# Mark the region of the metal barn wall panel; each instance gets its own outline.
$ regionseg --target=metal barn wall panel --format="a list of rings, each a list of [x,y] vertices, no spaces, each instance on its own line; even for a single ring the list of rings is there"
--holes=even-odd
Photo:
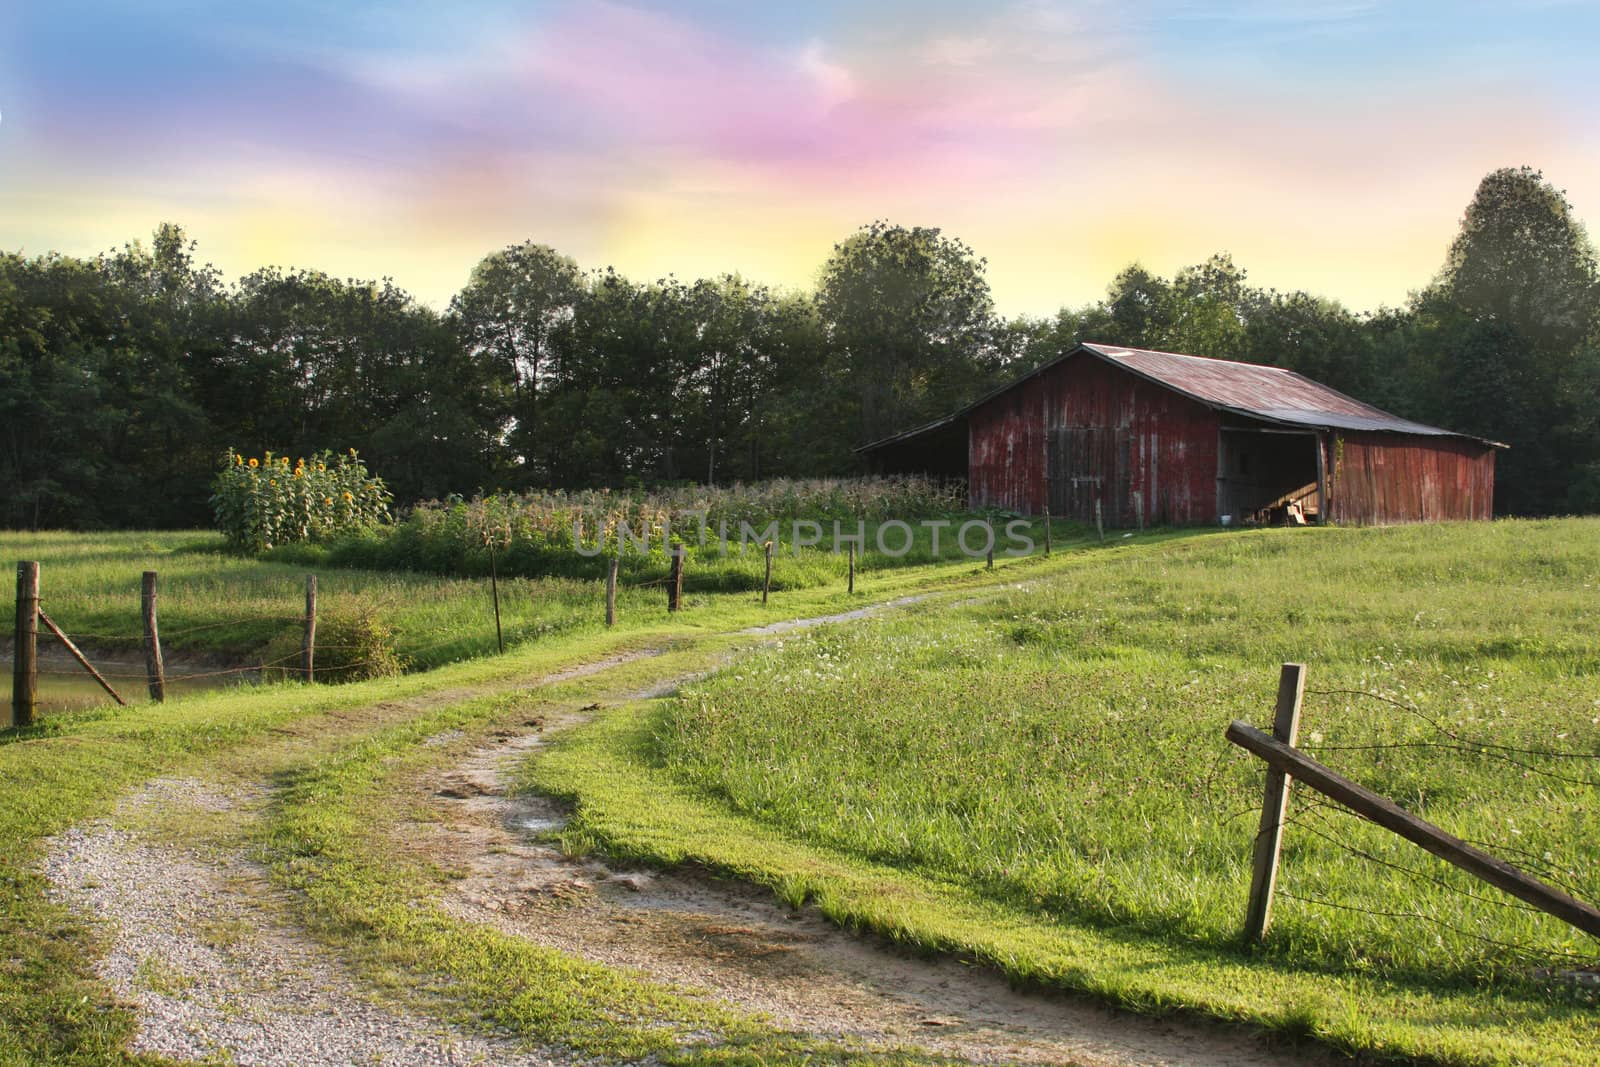
[[[1081,352],[976,407],[969,415],[969,499],[973,507],[995,506],[1038,515],[1049,501],[1053,515],[1092,522],[1094,502],[1100,500],[1107,526],[1128,527],[1141,521],[1135,506],[1141,506],[1145,523],[1184,524],[1215,522],[1219,417],[1213,409],[1088,354]]]
[[[1324,435],[1324,460],[1329,476],[1329,518],[1338,525],[1373,525],[1456,520],[1485,520],[1493,518],[1495,448],[1475,440],[1462,438],[1424,438],[1399,434],[1332,431]]]

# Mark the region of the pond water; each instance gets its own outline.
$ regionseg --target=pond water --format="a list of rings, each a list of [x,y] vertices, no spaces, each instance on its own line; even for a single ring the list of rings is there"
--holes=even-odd
[[[39,650],[38,701],[41,714],[77,710],[115,703],[102,687],[59,645],[41,640]],[[228,664],[168,655],[164,660],[167,698],[252,683],[257,680],[259,673],[256,669],[232,669]],[[86,656],[129,704],[145,703],[149,700],[145,665],[142,657],[96,655],[86,650]]]

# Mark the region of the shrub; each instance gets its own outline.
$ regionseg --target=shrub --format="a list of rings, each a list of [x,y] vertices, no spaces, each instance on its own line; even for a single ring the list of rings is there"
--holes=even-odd
[[[396,650],[394,629],[372,604],[363,600],[350,600],[330,605],[319,611],[314,662],[318,682],[343,682],[397,675],[405,669],[406,661]],[[262,655],[264,681],[279,681],[299,676],[301,670],[300,653],[303,646],[303,632],[299,627],[283,631],[269,643]]]
[[[260,553],[277,545],[330,539],[367,529],[389,520],[392,497],[380,479],[370,474],[353,449],[336,457],[328,451],[295,461],[268,452],[261,458],[248,458],[231,449],[224,455],[223,466],[213,481],[212,505],[218,526],[232,547],[243,552]]]

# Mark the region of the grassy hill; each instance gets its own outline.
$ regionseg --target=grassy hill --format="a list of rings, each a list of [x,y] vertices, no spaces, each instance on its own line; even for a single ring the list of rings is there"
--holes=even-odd
[[[1594,964],[1600,945],[1302,790],[1294,799],[1273,930],[1265,947],[1249,953],[1239,943],[1264,768],[1222,738],[1233,717],[1269,726],[1279,663],[1309,664],[1301,744],[1345,774],[1588,901],[1600,901],[1599,521],[1571,520],[1356,530],[1270,530],[1221,534],[1081,556],[1077,567],[956,606],[945,604],[794,636],[587,738],[531,773],[541,787],[574,793],[586,805],[573,831],[614,850],[728,866],[893,935],[994,960],[1019,978],[1094,990],[1126,1003],[1178,1005],[1318,1035],[1355,1050],[1391,1049],[1467,1062],[1558,1059],[1600,1036],[1590,996],[1548,979],[1546,971]],[[602,755],[681,798],[689,813],[674,824],[591,771]],[[1165,967],[1128,967],[1132,947],[1162,956]],[[713,845],[704,824],[721,818],[728,842]]]

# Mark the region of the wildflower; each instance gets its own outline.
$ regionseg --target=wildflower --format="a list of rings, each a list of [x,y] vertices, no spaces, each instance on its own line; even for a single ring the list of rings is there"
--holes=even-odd
[[[243,456],[235,454],[236,466],[242,466],[245,461]]]
[[[343,498],[346,503],[353,501],[353,495],[348,491],[343,492]]]
[[[259,461],[255,458],[249,458],[249,467],[253,468],[257,468],[259,465]]]
[[[293,475],[297,478],[303,478],[305,474],[304,468],[296,468]]]
[[[325,505],[332,506],[334,502],[332,497],[325,497]]]

